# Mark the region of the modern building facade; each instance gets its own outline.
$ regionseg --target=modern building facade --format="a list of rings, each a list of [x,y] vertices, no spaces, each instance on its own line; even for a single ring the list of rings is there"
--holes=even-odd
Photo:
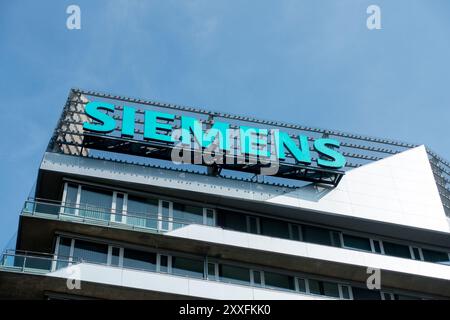
[[[333,131],[249,118],[198,109],[72,89],[39,168],[36,184],[20,215],[16,246],[3,252],[0,262],[0,298],[65,299],[371,299],[381,300],[450,298],[450,164],[424,146]],[[175,164],[170,160],[174,147],[167,132],[180,127],[175,122],[183,118],[192,130],[189,142],[195,143],[195,123],[187,120],[199,119],[203,127],[212,128],[219,123],[229,123],[230,127],[278,130],[286,133],[284,159],[277,159],[278,171],[270,175],[257,174],[265,167],[258,162],[250,164],[208,164],[203,160],[195,164]],[[380,275],[381,288],[369,289],[366,282],[371,275]],[[326,154],[325,144],[345,158],[345,162],[335,153]],[[295,146],[289,143],[302,136]],[[333,148],[331,139],[339,141]],[[259,145],[253,153],[259,155]],[[267,140],[265,146],[274,146]]]

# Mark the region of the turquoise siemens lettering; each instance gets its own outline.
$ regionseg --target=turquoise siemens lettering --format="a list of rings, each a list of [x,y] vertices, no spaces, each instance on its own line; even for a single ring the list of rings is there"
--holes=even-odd
[[[233,138],[237,136],[240,141],[238,150],[243,154],[255,157],[268,158],[275,156],[278,161],[285,161],[287,153],[291,155],[297,163],[304,165],[312,165],[310,139],[305,135],[293,136],[284,131],[241,126],[237,129],[232,129],[229,123],[216,121],[206,131],[203,122],[191,116],[182,115],[178,118],[173,114],[145,109],[144,116],[143,132],[142,139],[172,144],[177,143],[190,146],[193,138],[201,148],[208,148],[215,142],[220,150],[226,152],[231,152]],[[85,110],[86,114],[93,122],[83,122],[83,129],[91,132],[107,134],[115,130],[117,124],[114,116],[115,108],[113,104],[95,101],[87,103]],[[316,151],[319,156],[314,160],[320,168],[339,169],[345,166],[347,160],[338,150],[341,142],[330,138],[318,138],[312,141],[312,150]],[[121,127],[119,128],[121,136],[127,138],[135,138],[136,118],[136,108],[129,106],[123,106],[121,113]],[[181,132],[177,137],[174,133],[174,127],[181,128]],[[270,145],[275,147],[269,149]]]

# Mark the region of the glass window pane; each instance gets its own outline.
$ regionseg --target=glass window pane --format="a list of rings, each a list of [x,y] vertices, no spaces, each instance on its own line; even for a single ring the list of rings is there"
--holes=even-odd
[[[149,228],[156,229],[157,227],[158,206],[159,206],[158,200],[154,199],[150,199],[138,197],[129,194],[127,204],[127,224],[135,225],[136,226]]]
[[[168,270],[168,256],[164,255],[160,255],[160,272],[167,272]]]
[[[173,203],[173,218],[175,222],[174,225],[174,229],[181,227],[186,224],[194,223],[197,224],[203,224],[203,208],[194,206],[186,205],[178,203]],[[175,223],[178,221],[179,223]]]
[[[74,251],[73,253],[74,261],[82,261],[98,263],[107,264],[108,245],[104,244],[95,243],[77,239],[75,242]]]
[[[415,247],[413,248],[411,249],[413,249],[414,259],[417,260],[421,260],[420,255],[419,249]]]
[[[215,279],[215,264],[213,263],[208,263],[208,278],[211,279]]]
[[[204,264],[203,260],[199,260],[181,257],[172,257],[172,273],[176,275],[189,276],[187,277],[203,278],[204,274]]]
[[[58,259],[56,266],[57,269],[63,268],[68,266],[68,260],[70,255],[71,243],[71,239],[67,238],[60,238],[57,255],[57,259]]]
[[[255,271],[254,269],[253,274],[253,279],[254,285],[259,286],[262,284],[261,281],[261,272],[259,271]]]
[[[342,287],[341,285],[342,293],[342,298],[345,299],[350,299],[349,289],[348,286],[343,285]]]
[[[67,188],[66,193],[65,205],[64,212],[68,214],[75,214],[75,208],[77,199],[78,187],[77,185],[72,184],[68,184]]]
[[[156,271],[156,254],[154,253],[140,251],[136,250],[128,249],[124,249],[123,266],[127,268],[131,268],[152,271]]]
[[[420,298],[406,295],[403,295],[395,294],[394,297],[395,300],[421,300]]]
[[[383,245],[384,249],[386,255],[394,256],[404,258],[409,258],[410,260],[411,256],[410,251],[408,246],[396,244],[394,243],[383,241]]]
[[[289,239],[289,225],[287,222],[275,220],[273,219],[262,218],[260,219],[261,223],[261,234],[268,236],[280,238]]]
[[[371,251],[370,239],[366,238],[343,234],[344,245],[347,247],[355,249],[367,251]]]
[[[381,246],[379,241],[377,240],[373,240],[374,250],[377,253],[381,253]]]
[[[336,231],[331,231],[332,243],[333,246],[338,247],[342,247],[340,236],[340,233]]]
[[[424,261],[439,263],[450,264],[449,257],[447,253],[445,252],[436,251],[427,249],[422,249],[422,253],[423,255]]]
[[[115,218],[115,222],[121,222],[122,220],[123,209],[124,199],[124,195],[119,193],[118,193],[116,197],[116,201]]]
[[[164,230],[169,230],[169,226],[170,210],[170,203],[166,201],[162,201],[162,208],[161,219],[162,217],[161,224],[161,229]]]
[[[110,213],[112,205],[112,192],[104,190],[96,189],[89,187],[82,186],[80,200],[80,208],[79,215],[85,217],[94,218],[92,219],[110,220]]]
[[[210,226],[214,226],[214,211],[211,209],[207,209],[206,212],[206,225]]]
[[[295,240],[299,241],[300,239],[299,229],[298,229],[299,227],[297,225],[291,224],[291,237],[292,235],[291,239],[294,240]]]
[[[335,283],[326,282],[322,282],[323,284],[323,295],[331,297],[335,297],[339,298],[340,297],[339,292],[338,285]]]
[[[120,249],[115,247],[112,248],[111,265],[113,266],[117,266],[119,265],[119,261]]]
[[[352,291],[354,300],[381,300],[381,296],[379,291],[375,290],[371,290],[363,288],[353,287],[352,286]]]
[[[265,286],[280,289],[295,290],[294,278],[290,276],[271,272],[266,272],[264,273],[265,281]]]
[[[241,284],[250,284],[250,276],[249,269],[241,267],[221,264],[219,266],[219,277],[221,281],[234,283]]]
[[[308,281],[309,286],[309,290],[311,294],[315,294],[320,295],[321,293],[320,282],[316,280],[310,279]]]
[[[248,216],[248,227],[247,231],[251,233],[256,234],[258,233],[258,218],[250,216]]]
[[[303,240],[306,242],[325,245],[332,245],[329,230],[317,227],[309,226],[302,226]]]
[[[230,212],[230,211],[221,210],[218,215],[218,226],[222,227],[225,229],[247,232],[247,225],[246,218],[245,214],[239,213]]]
[[[300,279],[298,279],[298,283],[299,291],[302,292],[306,292],[306,286],[305,279],[298,278]]]

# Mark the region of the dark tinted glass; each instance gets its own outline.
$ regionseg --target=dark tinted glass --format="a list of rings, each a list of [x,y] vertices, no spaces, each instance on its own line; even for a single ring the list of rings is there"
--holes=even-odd
[[[106,264],[107,262],[108,246],[105,244],[94,243],[86,241],[80,240],[75,240],[75,245],[74,249],[73,256],[75,260],[80,260],[89,262],[102,263]]]
[[[223,228],[226,229],[234,230],[238,231],[247,232],[247,226],[246,217],[244,214],[240,213],[235,213],[228,211],[221,210],[218,214],[218,225]]]
[[[260,219],[261,227],[261,234],[273,237],[289,239],[289,225],[287,222],[274,220],[272,219],[262,218]]]
[[[68,184],[67,188],[66,193],[65,205],[64,212],[70,214],[74,214],[75,212],[76,201],[77,199],[78,186],[73,184]]]
[[[238,283],[243,284],[249,284],[250,282],[250,274],[249,269],[241,267],[235,266],[219,264],[219,275],[220,279],[226,282]]]
[[[344,234],[343,235],[344,244],[346,247],[367,251],[371,251],[370,239],[366,238],[360,237]]]
[[[157,228],[158,203],[158,200],[154,199],[148,199],[129,195],[127,205],[127,224],[135,225],[142,227],[153,228],[153,229]]]
[[[447,253],[446,252],[434,251],[435,250],[422,249],[422,251],[423,257],[425,261],[432,262],[445,263],[450,264],[449,257]]]
[[[302,226],[303,240],[303,241],[313,243],[327,245],[332,245],[331,241],[330,234],[329,230],[317,227],[309,226]]]
[[[265,272],[264,274],[265,280],[265,286],[268,287],[291,290],[295,290],[294,278],[293,277],[281,274],[269,272]]]
[[[186,276],[199,278],[203,278],[204,272],[204,262],[201,260],[197,260],[188,258],[180,257],[172,257],[172,272],[173,274]]]
[[[404,258],[411,258],[411,256],[410,251],[408,246],[393,243],[389,242],[383,241],[383,245],[384,249],[386,255],[394,256]]]
[[[363,288],[353,287],[352,288],[353,296],[354,300],[381,300],[381,296],[379,291],[375,290],[371,290]]]
[[[136,250],[128,249],[124,249],[124,256],[123,263],[124,267],[129,268],[139,269],[152,271],[156,271],[156,254],[154,253],[144,252]]]

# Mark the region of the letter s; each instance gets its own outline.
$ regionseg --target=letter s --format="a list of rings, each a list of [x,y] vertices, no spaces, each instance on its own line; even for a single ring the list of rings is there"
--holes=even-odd
[[[345,166],[346,160],[344,156],[340,153],[329,147],[330,146],[340,147],[340,142],[336,140],[332,139],[328,139],[322,138],[323,139],[318,139],[314,141],[314,148],[319,154],[332,159],[333,160],[326,160],[319,157],[317,160],[318,165],[323,167],[334,168],[340,168]]]
[[[115,120],[110,116],[100,111],[101,110],[114,111],[114,105],[109,103],[101,102],[90,102],[86,105],[85,110],[86,114],[92,119],[101,123],[97,124],[88,122],[83,122],[83,129],[95,132],[105,133],[109,133],[115,129]]]

